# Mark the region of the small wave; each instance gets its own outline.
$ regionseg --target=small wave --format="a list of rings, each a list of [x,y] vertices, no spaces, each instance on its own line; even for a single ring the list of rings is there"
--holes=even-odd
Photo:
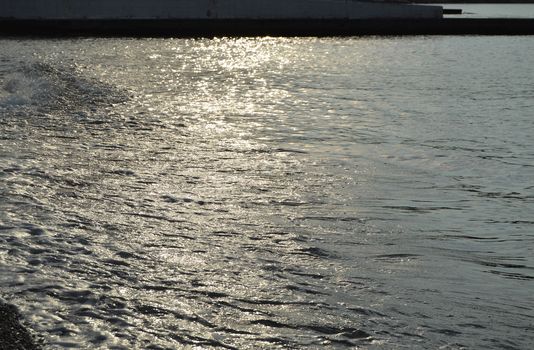
[[[251,320],[250,325],[258,325],[273,328],[282,328],[293,329],[302,331],[304,330],[314,332],[329,342],[340,343],[351,346],[356,345],[350,341],[352,340],[362,340],[364,339],[369,340],[373,337],[368,333],[360,329],[349,327],[341,327],[326,325],[298,325],[265,319]]]
[[[380,260],[396,260],[420,258],[422,256],[418,254],[398,253],[396,254],[384,254],[375,256],[375,259]]]
[[[300,286],[294,285],[287,285],[285,288],[288,290],[297,292],[302,293],[313,295],[328,295],[328,293],[326,293],[311,289]]]
[[[456,207],[438,206],[433,207],[427,206],[429,207],[406,206],[402,206],[402,205],[397,206],[385,205],[387,206],[382,206],[382,208],[387,209],[399,210],[404,211],[418,213],[428,213],[433,211],[448,210],[456,210],[460,211],[464,209]]]
[[[291,254],[298,255],[303,255],[320,258],[325,258],[330,256],[332,255],[328,252],[320,248],[316,247],[310,247],[306,248],[300,248],[293,252],[291,252]]]

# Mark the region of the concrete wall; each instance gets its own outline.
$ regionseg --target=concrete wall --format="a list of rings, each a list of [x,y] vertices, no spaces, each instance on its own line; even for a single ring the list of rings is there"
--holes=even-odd
[[[0,0],[0,18],[35,19],[150,19],[158,18],[167,19],[274,19],[353,19],[376,18],[442,18],[442,8],[437,6],[428,6],[397,4],[378,2],[361,2],[353,0]]]

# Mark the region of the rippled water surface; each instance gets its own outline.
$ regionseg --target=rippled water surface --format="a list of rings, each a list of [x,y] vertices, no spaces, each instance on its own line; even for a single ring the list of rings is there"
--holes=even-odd
[[[152,40],[148,39],[0,40],[0,296],[17,307],[46,348],[123,349],[227,348],[248,349],[360,348],[371,349],[530,349],[534,341],[534,37],[408,37],[404,38]]]

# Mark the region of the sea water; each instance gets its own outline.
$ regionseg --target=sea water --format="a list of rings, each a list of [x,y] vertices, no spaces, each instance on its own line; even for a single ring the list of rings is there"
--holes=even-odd
[[[351,348],[378,349],[529,349],[534,341],[534,37],[437,37],[346,38],[140,39],[0,40],[0,291],[2,299],[17,306],[40,342],[50,349],[178,349],[182,348],[277,349]]]

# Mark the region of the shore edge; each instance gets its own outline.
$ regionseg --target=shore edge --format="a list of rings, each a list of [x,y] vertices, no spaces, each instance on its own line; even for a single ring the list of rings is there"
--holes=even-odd
[[[0,349],[5,350],[40,350],[41,346],[37,345],[30,331],[21,324],[21,316],[15,306],[0,301]]]
[[[383,36],[418,35],[534,35],[534,19],[500,18],[476,19],[446,18],[442,19],[374,19],[352,20],[194,20],[137,20],[34,20],[0,19],[0,36],[63,37],[175,37],[179,38],[202,37],[246,37],[255,36],[296,37],[313,36],[318,37],[341,36],[367,36],[372,35]]]

